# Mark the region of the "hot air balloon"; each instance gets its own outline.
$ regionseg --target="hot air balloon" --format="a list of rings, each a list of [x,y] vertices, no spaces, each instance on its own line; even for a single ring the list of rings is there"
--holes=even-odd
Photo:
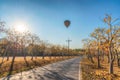
[[[64,24],[66,27],[67,29],[69,27],[70,23],[70,21],[69,20],[65,20],[64,23]]]

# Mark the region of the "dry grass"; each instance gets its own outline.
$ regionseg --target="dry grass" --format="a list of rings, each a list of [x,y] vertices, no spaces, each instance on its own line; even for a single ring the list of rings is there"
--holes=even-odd
[[[16,56],[15,61],[24,61],[24,57],[17,57]],[[29,56],[27,56],[26,60],[31,60],[31,57]],[[49,60],[50,59],[50,57],[45,57],[44,56],[45,60]],[[12,57],[9,57],[9,61],[12,61]],[[2,60],[2,57],[0,57],[0,64]],[[42,57],[37,57],[37,59],[42,59]],[[6,57],[5,56],[4,61],[6,61]],[[54,56],[53,58],[52,56],[51,59],[55,58]],[[57,57],[56,58],[58,58],[60,57]],[[34,59],[35,59],[35,58],[34,57]]]
[[[96,63],[97,65],[97,62],[93,63],[92,63],[86,58],[82,60],[81,63],[82,75],[82,79],[85,80],[120,80],[120,69],[118,66],[117,68],[116,61],[114,61],[114,74],[109,74],[108,72],[109,68],[109,64],[107,63],[107,59],[106,59],[103,61],[101,63],[102,68],[98,69]],[[95,62],[95,59],[94,60]]]
[[[25,61],[23,57],[16,57],[14,61],[13,69],[12,70],[12,74],[13,74],[23,71],[31,69],[37,67],[41,66],[55,62],[63,60],[68,59],[68,57],[62,57],[64,58],[60,57],[54,57],[48,58],[50,57],[45,57],[43,60],[42,57],[37,57],[37,59],[35,59],[31,60],[31,57],[27,57]],[[0,78],[1,77],[7,76],[10,72],[10,67],[12,62],[12,58],[11,56],[9,62],[8,60],[7,62],[5,57],[4,62],[1,66],[0,64]],[[0,58],[0,63],[2,62],[2,58]]]

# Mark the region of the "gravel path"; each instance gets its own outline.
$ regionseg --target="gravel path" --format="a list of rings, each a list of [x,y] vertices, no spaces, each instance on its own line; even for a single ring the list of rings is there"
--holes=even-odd
[[[0,79],[1,80],[80,80],[80,75],[79,77],[80,73],[80,66],[79,62],[80,64],[80,59],[82,58],[78,57],[76,58],[75,58],[59,62],[51,64],[45,66],[32,69],[33,70],[26,71],[19,73],[16,74],[11,76]]]

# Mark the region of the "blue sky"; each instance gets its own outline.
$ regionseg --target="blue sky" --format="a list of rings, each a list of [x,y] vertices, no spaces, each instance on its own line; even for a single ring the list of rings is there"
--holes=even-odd
[[[66,40],[66,39],[70,38],[72,41],[70,47],[73,48],[80,48],[82,47],[82,43],[81,40],[88,37],[89,35],[95,28],[100,27],[106,27],[102,21],[102,20],[105,15],[105,14],[109,14],[114,17],[116,18],[120,17],[120,1],[118,0],[0,0],[0,19],[5,21],[9,27],[15,25],[13,24],[17,21],[21,21],[25,22],[27,27],[29,28],[31,32],[38,34],[42,40],[48,40],[49,43],[64,45],[67,45]],[[64,20],[66,20],[67,19],[71,21],[71,24],[69,28],[66,28],[64,25]]]

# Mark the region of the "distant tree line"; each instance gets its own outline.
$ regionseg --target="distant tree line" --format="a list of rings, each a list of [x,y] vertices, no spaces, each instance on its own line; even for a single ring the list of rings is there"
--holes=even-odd
[[[55,56],[75,56],[80,54],[77,51],[70,49],[68,54],[68,49],[64,46],[58,45],[54,45],[40,39],[40,37],[36,34],[29,32],[31,31],[19,32],[14,29],[16,28],[11,28],[7,29],[6,27],[6,23],[2,21],[0,21],[0,34],[4,34],[6,36],[2,37],[1,35],[0,44],[0,56],[3,57],[4,60],[4,57],[7,57],[7,60],[9,60],[9,57],[12,56],[13,56],[14,59],[17,56],[24,56],[24,59],[26,59],[26,56],[31,56],[32,61],[35,58],[33,57],[37,58],[38,56],[42,56],[44,60],[45,55],[46,56],[50,56],[48,57]]]

